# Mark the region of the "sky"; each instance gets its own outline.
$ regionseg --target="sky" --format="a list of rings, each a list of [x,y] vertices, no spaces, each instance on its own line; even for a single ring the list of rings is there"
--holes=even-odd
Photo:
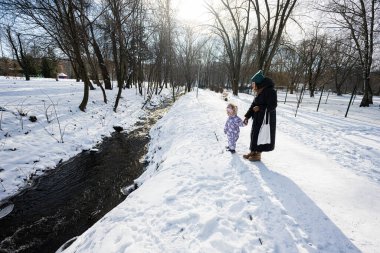
[[[150,131],[151,139],[146,156],[141,159],[149,162],[148,169],[134,182],[140,186],[121,203],[75,240],[64,252],[251,252],[311,252],[316,253],[355,252],[376,253],[380,245],[380,203],[377,198],[380,194],[380,97],[374,97],[374,105],[369,108],[359,107],[360,97],[356,98],[347,118],[344,117],[350,97],[323,94],[321,107],[316,111],[319,94],[314,98],[305,96],[295,118],[296,96],[289,94],[284,104],[285,92],[278,92],[276,147],[274,151],[262,154],[262,162],[250,162],[242,158],[249,148],[250,125],[242,127],[235,155],[225,151],[227,141],[223,131],[227,116],[225,111],[228,102],[233,102],[239,107],[238,116],[243,117],[254,96],[246,94],[230,95],[227,103],[220,94],[200,89],[198,93],[194,91],[182,96]],[[31,175],[41,175],[44,169],[53,169],[60,159],[66,160],[85,149],[95,146],[102,134],[109,135],[116,121],[129,132],[144,113],[140,108],[144,100],[134,89],[126,90],[120,105],[120,113],[111,113],[112,105],[103,105],[100,88],[92,92],[86,114],[76,109],[82,97],[82,84],[72,80],[60,81],[36,79],[29,82],[13,79],[1,79],[0,84],[0,105],[7,110],[1,111],[0,150],[0,199],[4,199],[24,187]],[[58,143],[50,134],[60,135],[56,119],[49,124],[45,120],[44,102],[48,103],[47,95],[55,102],[60,124],[65,127],[64,143]],[[38,124],[24,120],[22,130],[20,118],[14,114],[19,109],[35,115],[41,120]],[[109,98],[114,97],[116,91],[107,91]],[[154,104],[158,104],[163,97],[154,97]],[[10,211],[1,209],[0,217]]]
[[[175,0],[171,3],[173,3],[174,8],[178,10],[178,17],[182,19],[197,19],[202,12],[203,12],[204,6],[204,0],[195,0],[191,1],[181,0]]]
[[[315,11],[313,6],[318,2],[314,0],[304,0],[298,2],[293,14],[294,19],[289,19],[287,23],[287,27],[285,31],[291,40],[295,42],[302,40],[308,33],[313,32],[313,26],[325,18],[325,14]],[[206,4],[207,3],[213,4],[214,6],[218,5],[218,0],[172,0],[173,7],[176,11],[178,20],[186,24],[195,25],[200,25],[209,24],[213,22],[212,20],[214,19],[207,9]],[[251,20],[255,22],[255,17],[251,15]]]
[[[172,1],[173,7],[176,11],[176,13],[177,19],[186,24],[197,25],[209,24],[210,22],[211,17],[206,7],[206,2],[210,3],[213,1],[211,0],[191,0],[193,1],[185,0],[174,0]]]

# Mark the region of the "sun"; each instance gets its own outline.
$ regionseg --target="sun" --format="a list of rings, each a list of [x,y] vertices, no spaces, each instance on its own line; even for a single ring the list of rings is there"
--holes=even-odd
[[[172,3],[173,7],[176,11],[176,15],[178,19],[178,20],[190,22],[203,22],[207,20],[208,16],[208,12],[206,6],[206,2],[204,1],[210,1],[208,0],[172,0]]]

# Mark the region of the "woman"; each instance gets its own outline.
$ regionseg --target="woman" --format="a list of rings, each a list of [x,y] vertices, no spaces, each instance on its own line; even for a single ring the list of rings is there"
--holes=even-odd
[[[275,144],[276,120],[277,94],[275,90],[273,81],[271,79],[264,76],[261,70],[251,78],[253,90],[257,93],[249,109],[245,115],[244,123],[247,125],[249,118],[253,118],[251,133],[250,148],[250,153],[243,155],[244,158],[253,161],[261,161],[261,152],[273,151]],[[270,119],[270,128],[271,140],[269,144],[257,145],[258,136],[264,117],[266,109]]]

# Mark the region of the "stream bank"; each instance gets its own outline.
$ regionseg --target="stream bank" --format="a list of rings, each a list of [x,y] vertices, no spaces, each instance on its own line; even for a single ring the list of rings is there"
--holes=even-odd
[[[70,239],[81,234],[127,197],[120,192],[123,187],[132,184],[134,180],[142,174],[145,166],[142,160],[147,151],[147,145],[149,141],[149,129],[163,116],[170,104],[165,102],[161,107],[148,112],[146,118],[142,118],[140,122],[136,124],[136,129],[127,133],[122,133],[115,132],[109,137],[104,138],[103,142],[96,147],[96,152],[85,151],[58,166],[36,180],[31,187],[10,198],[8,202],[14,205],[13,211],[8,215],[0,219],[0,252],[14,253],[18,252],[39,253],[54,252],[63,244]]]

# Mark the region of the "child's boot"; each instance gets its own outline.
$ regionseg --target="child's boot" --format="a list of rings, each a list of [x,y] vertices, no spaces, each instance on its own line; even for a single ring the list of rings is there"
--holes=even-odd
[[[228,148],[227,151],[230,151],[232,154],[236,152],[234,149],[232,149]]]

